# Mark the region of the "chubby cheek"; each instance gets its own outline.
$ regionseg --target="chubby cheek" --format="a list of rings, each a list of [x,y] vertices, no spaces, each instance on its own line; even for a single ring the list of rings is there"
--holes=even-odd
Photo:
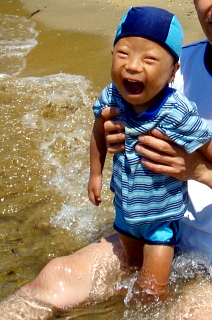
[[[111,69],[111,78],[114,82],[114,76],[115,72],[114,68],[114,64],[112,62]]]
[[[111,70],[111,78],[114,82],[114,69],[112,65]]]
[[[118,88],[122,82],[121,80],[121,76],[117,69],[112,66],[111,71],[111,78],[114,83],[116,86]]]
[[[164,61],[164,65],[168,67],[166,68],[165,69],[161,71],[160,75],[161,75],[158,80],[159,81],[161,81],[163,83],[168,84],[174,79],[175,73],[174,67],[173,65],[169,66],[167,62],[166,64]]]

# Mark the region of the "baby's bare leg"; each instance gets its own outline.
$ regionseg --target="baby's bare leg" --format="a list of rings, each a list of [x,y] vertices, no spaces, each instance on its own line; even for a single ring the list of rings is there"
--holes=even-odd
[[[146,293],[151,296],[151,295],[160,297],[162,299],[166,298],[167,292],[168,282],[172,264],[174,252],[174,246],[155,245],[151,245],[145,244],[143,248],[143,264],[142,268],[140,272],[139,281],[138,279],[139,284]]]
[[[144,292],[149,296],[160,296],[161,300],[165,298],[167,294],[167,288],[174,252],[174,248],[171,246],[155,245],[151,245],[145,244],[142,240],[129,237],[119,233],[119,237],[125,256],[124,265],[121,266],[130,270],[141,269],[138,281],[139,286],[142,288],[142,292]]]
[[[124,262],[122,266],[122,267],[133,271],[136,270],[140,269],[143,263],[143,249],[144,243],[143,241],[139,239],[135,239],[124,235],[120,233],[119,234],[119,238],[124,252],[125,258]]]

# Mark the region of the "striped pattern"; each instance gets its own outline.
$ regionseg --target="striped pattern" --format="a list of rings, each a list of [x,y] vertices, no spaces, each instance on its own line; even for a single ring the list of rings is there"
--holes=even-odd
[[[113,161],[113,173],[111,181],[111,189],[115,194],[114,203],[123,210],[125,216],[125,220],[128,225],[135,226],[140,224],[170,220],[182,218],[187,206],[187,183],[164,175],[154,173],[140,164],[140,156],[134,149],[139,134],[148,132],[153,128],[157,128],[163,132],[177,143],[185,148],[187,152],[191,153],[207,142],[211,137],[211,130],[200,118],[195,104],[188,101],[184,95],[173,89],[167,87],[164,94],[159,101],[139,116],[135,115],[126,101],[124,101],[112,83],[105,88],[93,107],[94,115],[99,118],[102,109],[108,106],[119,106],[121,110],[121,114],[120,118],[125,121],[126,140],[125,145],[125,152],[115,155]]]

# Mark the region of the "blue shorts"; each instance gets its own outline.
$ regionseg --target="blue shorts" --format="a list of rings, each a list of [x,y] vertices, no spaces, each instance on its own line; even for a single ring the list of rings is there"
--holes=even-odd
[[[135,239],[142,239],[145,243],[155,245],[175,245],[179,243],[180,239],[181,223],[181,219],[172,221],[166,221],[148,224],[144,224],[137,226],[128,226],[125,221],[123,213],[121,209],[115,206],[116,214],[114,224],[114,229],[120,233]]]

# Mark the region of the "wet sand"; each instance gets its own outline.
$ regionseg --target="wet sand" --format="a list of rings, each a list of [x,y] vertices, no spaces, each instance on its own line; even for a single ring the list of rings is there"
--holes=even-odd
[[[27,9],[35,20],[46,25],[47,27],[60,30],[69,30],[80,32],[91,32],[97,34],[103,34],[109,37],[113,37],[118,23],[124,12],[131,6],[140,6],[145,5],[162,7],[174,13],[176,13],[183,26],[185,33],[185,43],[195,40],[195,39],[203,36],[200,28],[198,22],[194,8],[193,1],[181,0],[133,0],[88,0],[84,1],[72,0],[73,1],[65,0],[58,1],[56,0],[35,0],[37,1],[22,0],[25,9]]]

